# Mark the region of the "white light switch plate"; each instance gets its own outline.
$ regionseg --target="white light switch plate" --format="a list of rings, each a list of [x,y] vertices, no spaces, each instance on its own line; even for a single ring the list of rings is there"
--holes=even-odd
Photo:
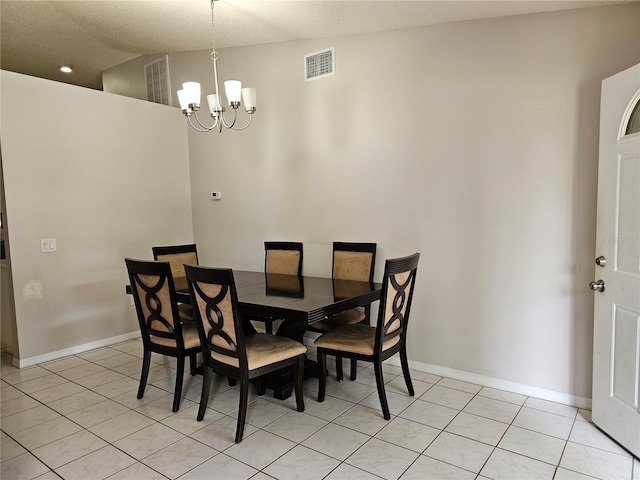
[[[47,253],[56,252],[57,250],[56,238],[45,238],[41,239],[41,249],[42,253]]]

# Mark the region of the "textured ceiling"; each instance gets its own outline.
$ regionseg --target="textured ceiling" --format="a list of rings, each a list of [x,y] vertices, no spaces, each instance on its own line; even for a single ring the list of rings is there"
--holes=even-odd
[[[87,0],[77,1],[55,0],[0,0],[0,7],[0,65],[3,69],[97,89],[101,89],[101,71],[140,55],[211,48],[211,17],[209,0]],[[405,0],[376,1],[316,0],[218,0],[215,7],[216,46],[221,47],[259,44],[301,39],[341,36],[413,27],[448,22],[625,3],[630,0],[539,0],[535,1],[523,0],[498,1],[488,0],[409,1]],[[64,64],[75,66],[72,75],[60,74],[58,67]]]

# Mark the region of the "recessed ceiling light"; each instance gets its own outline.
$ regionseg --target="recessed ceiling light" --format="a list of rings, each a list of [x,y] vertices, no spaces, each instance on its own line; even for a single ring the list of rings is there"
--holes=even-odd
[[[61,66],[60,69],[61,72],[66,73],[71,73],[73,71],[71,66]]]

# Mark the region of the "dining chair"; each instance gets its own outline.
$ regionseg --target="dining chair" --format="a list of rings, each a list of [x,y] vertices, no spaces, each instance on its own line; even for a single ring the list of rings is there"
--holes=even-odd
[[[247,412],[249,381],[271,372],[288,367],[294,369],[294,385],[297,411],[304,412],[303,386],[304,358],[306,347],[302,344],[290,339],[264,333],[244,335],[232,269],[216,269],[186,265],[185,268],[190,292],[195,310],[196,323],[204,360],[204,378],[197,420],[202,421],[207,408],[210,389],[212,370],[218,373],[238,380],[240,384],[239,406],[235,442],[241,443]]]
[[[299,242],[264,241],[265,251],[265,266],[264,268],[265,274],[274,274],[293,275],[302,276],[303,248],[303,244]],[[264,323],[266,333],[273,334],[273,323],[280,319],[269,317],[252,317],[251,320]]]
[[[196,356],[201,350],[200,339],[194,322],[182,323],[178,309],[174,283],[169,262],[143,261],[126,258],[125,261],[139,324],[144,351],[142,369],[137,397],[139,399],[143,397],[148,377],[151,352],[177,358],[177,369],[172,412],[178,411],[180,404],[186,356],[190,358],[190,374],[196,375]]]
[[[170,263],[172,275],[175,283],[184,281],[186,286],[184,264],[198,265],[198,261],[197,248],[196,244],[186,244],[184,245],[158,246],[152,247],[153,258],[157,261],[167,261]],[[180,316],[183,321],[194,321],[194,313],[191,305],[179,303],[178,305]]]
[[[378,393],[384,418],[389,421],[390,415],[383,378],[382,362],[399,352],[404,379],[410,396],[415,395],[409,371],[406,347],[406,336],[420,253],[416,253],[411,256],[386,260],[376,327],[362,324],[344,325],[322,335],[315,340],[318,361],[320,368],[318,402],[323,402],[325,397],[327,372],[326,355],[333,355],[365,361],[373,363]]]
[[[302,276],[303,249],[303,244],[300,242],[284,242],[264,241],[265,251],[265,273],[271,273]]]
[[[372,283],[374,274],[377,243],[333,242],[332,279],[337,280],[351,280]],[[369,323],[371,306],[367,305],[363,308],[354,308],[310,325],[307,330],[319,333],[325,333],[343,325],[362,323]],[[343,380],[342,359],[337,355],[336,360],[336,377],[339,382]],[[357,360],[352,358],[351,363],[350,379],[355,380],[357,376]],[[334,294],[339,295],[336,291]]]

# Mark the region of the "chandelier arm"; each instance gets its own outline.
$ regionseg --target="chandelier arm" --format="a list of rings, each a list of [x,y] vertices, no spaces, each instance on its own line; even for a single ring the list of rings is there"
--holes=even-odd
[[[207,131],[211,130],[216,127],[217,122],[217,118],[216,120],[212,126],[209,126],[205,125],[202,123],[197,115],[197,111],[194,111],[193,113],[193,117],[195,117],[195,119],[198,125],[203,128]]]
[[[187,117],[190,125],[192,128],[199,132],[207,132],[213,130],[218,124],[217,118],[215,123],[211,126],[206,126],[201,123],[194,111],[194,114]],[[201,128],[194,124],[191,117],[195,117],[197,123]]]
[[[211,130],[206,128],[204,129],[198,128],[192,121],[191,116],[190,116],[188,117],[187,117],[189,124],[193,129],[199,132],[207,132]]]
[[[245,129],[249,127],[250,126],[252,121],[253,115],[249,115],[249,120],[246,125],[245,125],[242,127],[237,127],[231,129],[235,131],[240,131]]]
[[[224,116],[224,114],[221,115],[222,122],[223,122],[225,127],[229,129],[233,129],[237,119],[237,109],[233,109],[234,115],[234,116],[233,120],[231,124],[228,124]]]

